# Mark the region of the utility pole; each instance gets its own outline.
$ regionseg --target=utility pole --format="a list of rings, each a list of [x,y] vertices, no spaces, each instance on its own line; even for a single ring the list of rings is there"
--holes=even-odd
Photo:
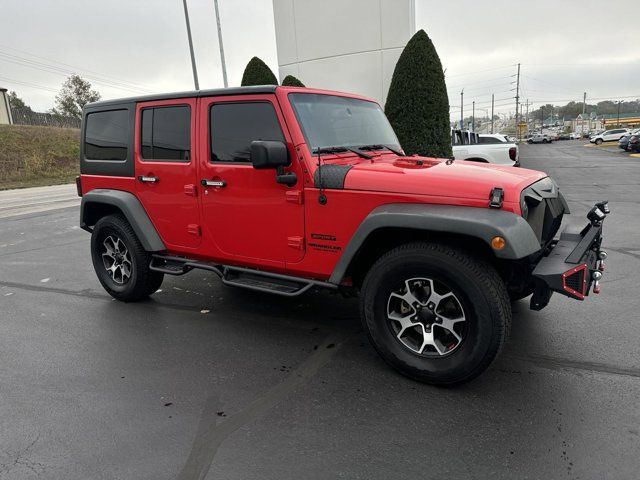
[[[194,84],[195,90],[199,90],[199,84],[196,64],[194,54],[192,38],[189,18],[186,0],[183,0],[183,4],[186,24],[188,38],[191,60],[193,75]]]
[[[491,132],[493,135],[494,131],[494,94],[492,94],[491,113]]]
[[[618,99],[617,106],[617,128],[620,128],[620,105],[621,101],[619,100]]]
[[[475,101],[473,101],[472,104],[472,131],[475,132]]]
[[[584,121],[586,105],[586,97],[587,93],[585,91],[583,94],[583,106],[582,113],[581,130],[581,134],[584,134]]]
[[[541,108],[541,122],[540,133],[542,133],[544,125],[544,105],[542,105]]]
[[[464,107],[463,99],[464,95],[464,89],[462,89],[461,94],[461,110],[460,125],[460,129],[463,130],[464,130],[464,113],[463,115]],[[463,139],[463,143],[464,145],[464,141]]]
[[[518,123],[519,116],[518,114],[519,102],[519,90],[520,68],[520,63],[518,63],[517,65],[517,69],[516,92],[516,97],[515,95],[516,105],[515,119],[516,129],[516,134],[519,141],[520,139],[519,121]]]
[[[215,13],[216,17],[217,29],[219,45],[221,64],[223,79],[223,83],[225,88],[229,87],[228,86],[225,57],[224,52],[223,41],[221,29],[221,24],[220,20],[218,4],[218,0],[214,0]]]
[[[529,130],[529,120],[528,115],[529,105],[529,101],[527,98],[526,105],[526,110],[525,121],[527,130],[527,134]]]

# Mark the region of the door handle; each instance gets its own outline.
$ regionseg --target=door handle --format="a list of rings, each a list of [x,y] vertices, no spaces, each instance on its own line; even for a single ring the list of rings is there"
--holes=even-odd
[[[138,175],[138,180],[142,182],[149,183],[155,183],[159,182],[159,178],[154,176],[146,176],[140,175],[139,177]]]
[[[201,181],[201,185],[207,187],[217,187],[221,188],[226,186],[226,181],[222,180],[212,180],[202,179]]]

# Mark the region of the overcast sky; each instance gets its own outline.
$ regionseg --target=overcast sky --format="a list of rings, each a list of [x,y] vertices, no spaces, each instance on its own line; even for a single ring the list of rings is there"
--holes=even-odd
[[[459,91],[465,87],[465,111],[475,99],[479,117],[482,108],[490,108],[491,92],[496,94],[496,110],[506,112],[513,109],[512,102],[516,63],[521,63],[523,101],[528,98],[536,106],[547,102],[563,104],[572,99],[581,101],[583,90],[594,103],[602,98],[640,97],[640,29],[636,23],[638,0],[519,0],[416,0],[416,26],[425,30],[433,40],[445,68],[453,116],[460,103]],[[52,108],[56,91],[69,73],[73,71],[89,78],[105,99],[147,93],[193,89],[193,83],[181,0],[2,0],[0,7],[0,85],[15,91],[35,109],[42,111]],[[238,85],[247,61],[253,56],[259,56],[277,73],[277,60],[271,0],[219,0],[229,80],[229,85]],[[201,88],[222,87],[222,80],[212,0],[188,0]]]

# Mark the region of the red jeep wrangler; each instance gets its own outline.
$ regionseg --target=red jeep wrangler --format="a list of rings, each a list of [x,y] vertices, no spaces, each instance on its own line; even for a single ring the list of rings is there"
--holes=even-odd
[[[589,223],[582,228],[566,230],[555,240],[567,205],[553,180],[540,172],[525,169],[405,155],[381,108],[374,101],[354,95],[313,89],[264,86],[187,92],[94,103],[84,107],[79,188],[82,197],[80,226],[90,232],[93,264],[99,280],[110,295],[125,302],[143,299],[158,290],[165,274],[180,275],[197,268],[215,272],[226,285],[296,297],[314,287],[359,293],[363,325],[374,347],[386,361],[406,375],[427,383],[452,384],[469,380],[487,368],[506,340],[511,319],[510,300],[532,295],[531,308],[538,310],[546,306],[553,291],[581,300],[592,290],[597,294],[606,254],[600,250],[603,219],[609,211],[606,201],[596,205],[588,214]]]

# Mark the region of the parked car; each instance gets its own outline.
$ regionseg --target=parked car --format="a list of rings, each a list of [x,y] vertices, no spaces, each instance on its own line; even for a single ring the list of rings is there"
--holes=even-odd
[[[618,143],[619,148],[620,148],[626,151],[630,150],[630,141],[631,137],[636,135],[640,135],[640,129],[636,129],[631,131],[625,135],[621,138],[620,139]]]
[[[595,143],[593,144],[599,145],[604,142],[613,141],[619,141],[625,134],[629,132],[629,129],[618,129],[608,130],[596,135],[590,136],[590,143]]]
[[[514,143],[502,142],[495,138],[490,139],[476,133],[459,130],[452,130],[452,151],[455,159],[485,163],[490,163],[518,167],[520,166],[519,157],[519,147]]]
[[[640,152],[640,134],[638,134],[630,137],[629,142],[627,149],[627,151],[633,152],[635,153]]]
[[[559,135],[559,140],[569,140],[571,139],[571,135],[568,133],[562,133],[560,134]]]
[[[580,132],[574,132],[570,134],[570,139],[573,140],[578,140],[582,138],[583,138],[583,134]]]
[[[545,134],[541,134],[537,133],[532,135],[527,139],[527,143],[531,144],[538,143],[551,143],[552,139],[549,135]]]
[[[374,101],[350,94],[294,87],[256,86],[156,95],[91,103],[83,108],[80,150],[80,226],[91,233],[91,257],[98,280],[113,298],[126,302],[144,299],[158,290],[165,275],[183,275],[197,268],[217,275],[225,285],[292,298],[318,288],[358,295],[363,325],[369,339],[385,361],[407,376],[428,383],[449,385],[468,381],[487,369],[507,339],[512,315],[510,300],[531,295],[530,307],[536,311],[547,306],[553,291],[581,301],[592,291],[598,293],[605,252],[601,251],[603,221],[610,209],[604,201],[590,209],[587,225],[557,234],[568,207],[556,183],[543,172],[487,164],[405,155],[381,107]]]

